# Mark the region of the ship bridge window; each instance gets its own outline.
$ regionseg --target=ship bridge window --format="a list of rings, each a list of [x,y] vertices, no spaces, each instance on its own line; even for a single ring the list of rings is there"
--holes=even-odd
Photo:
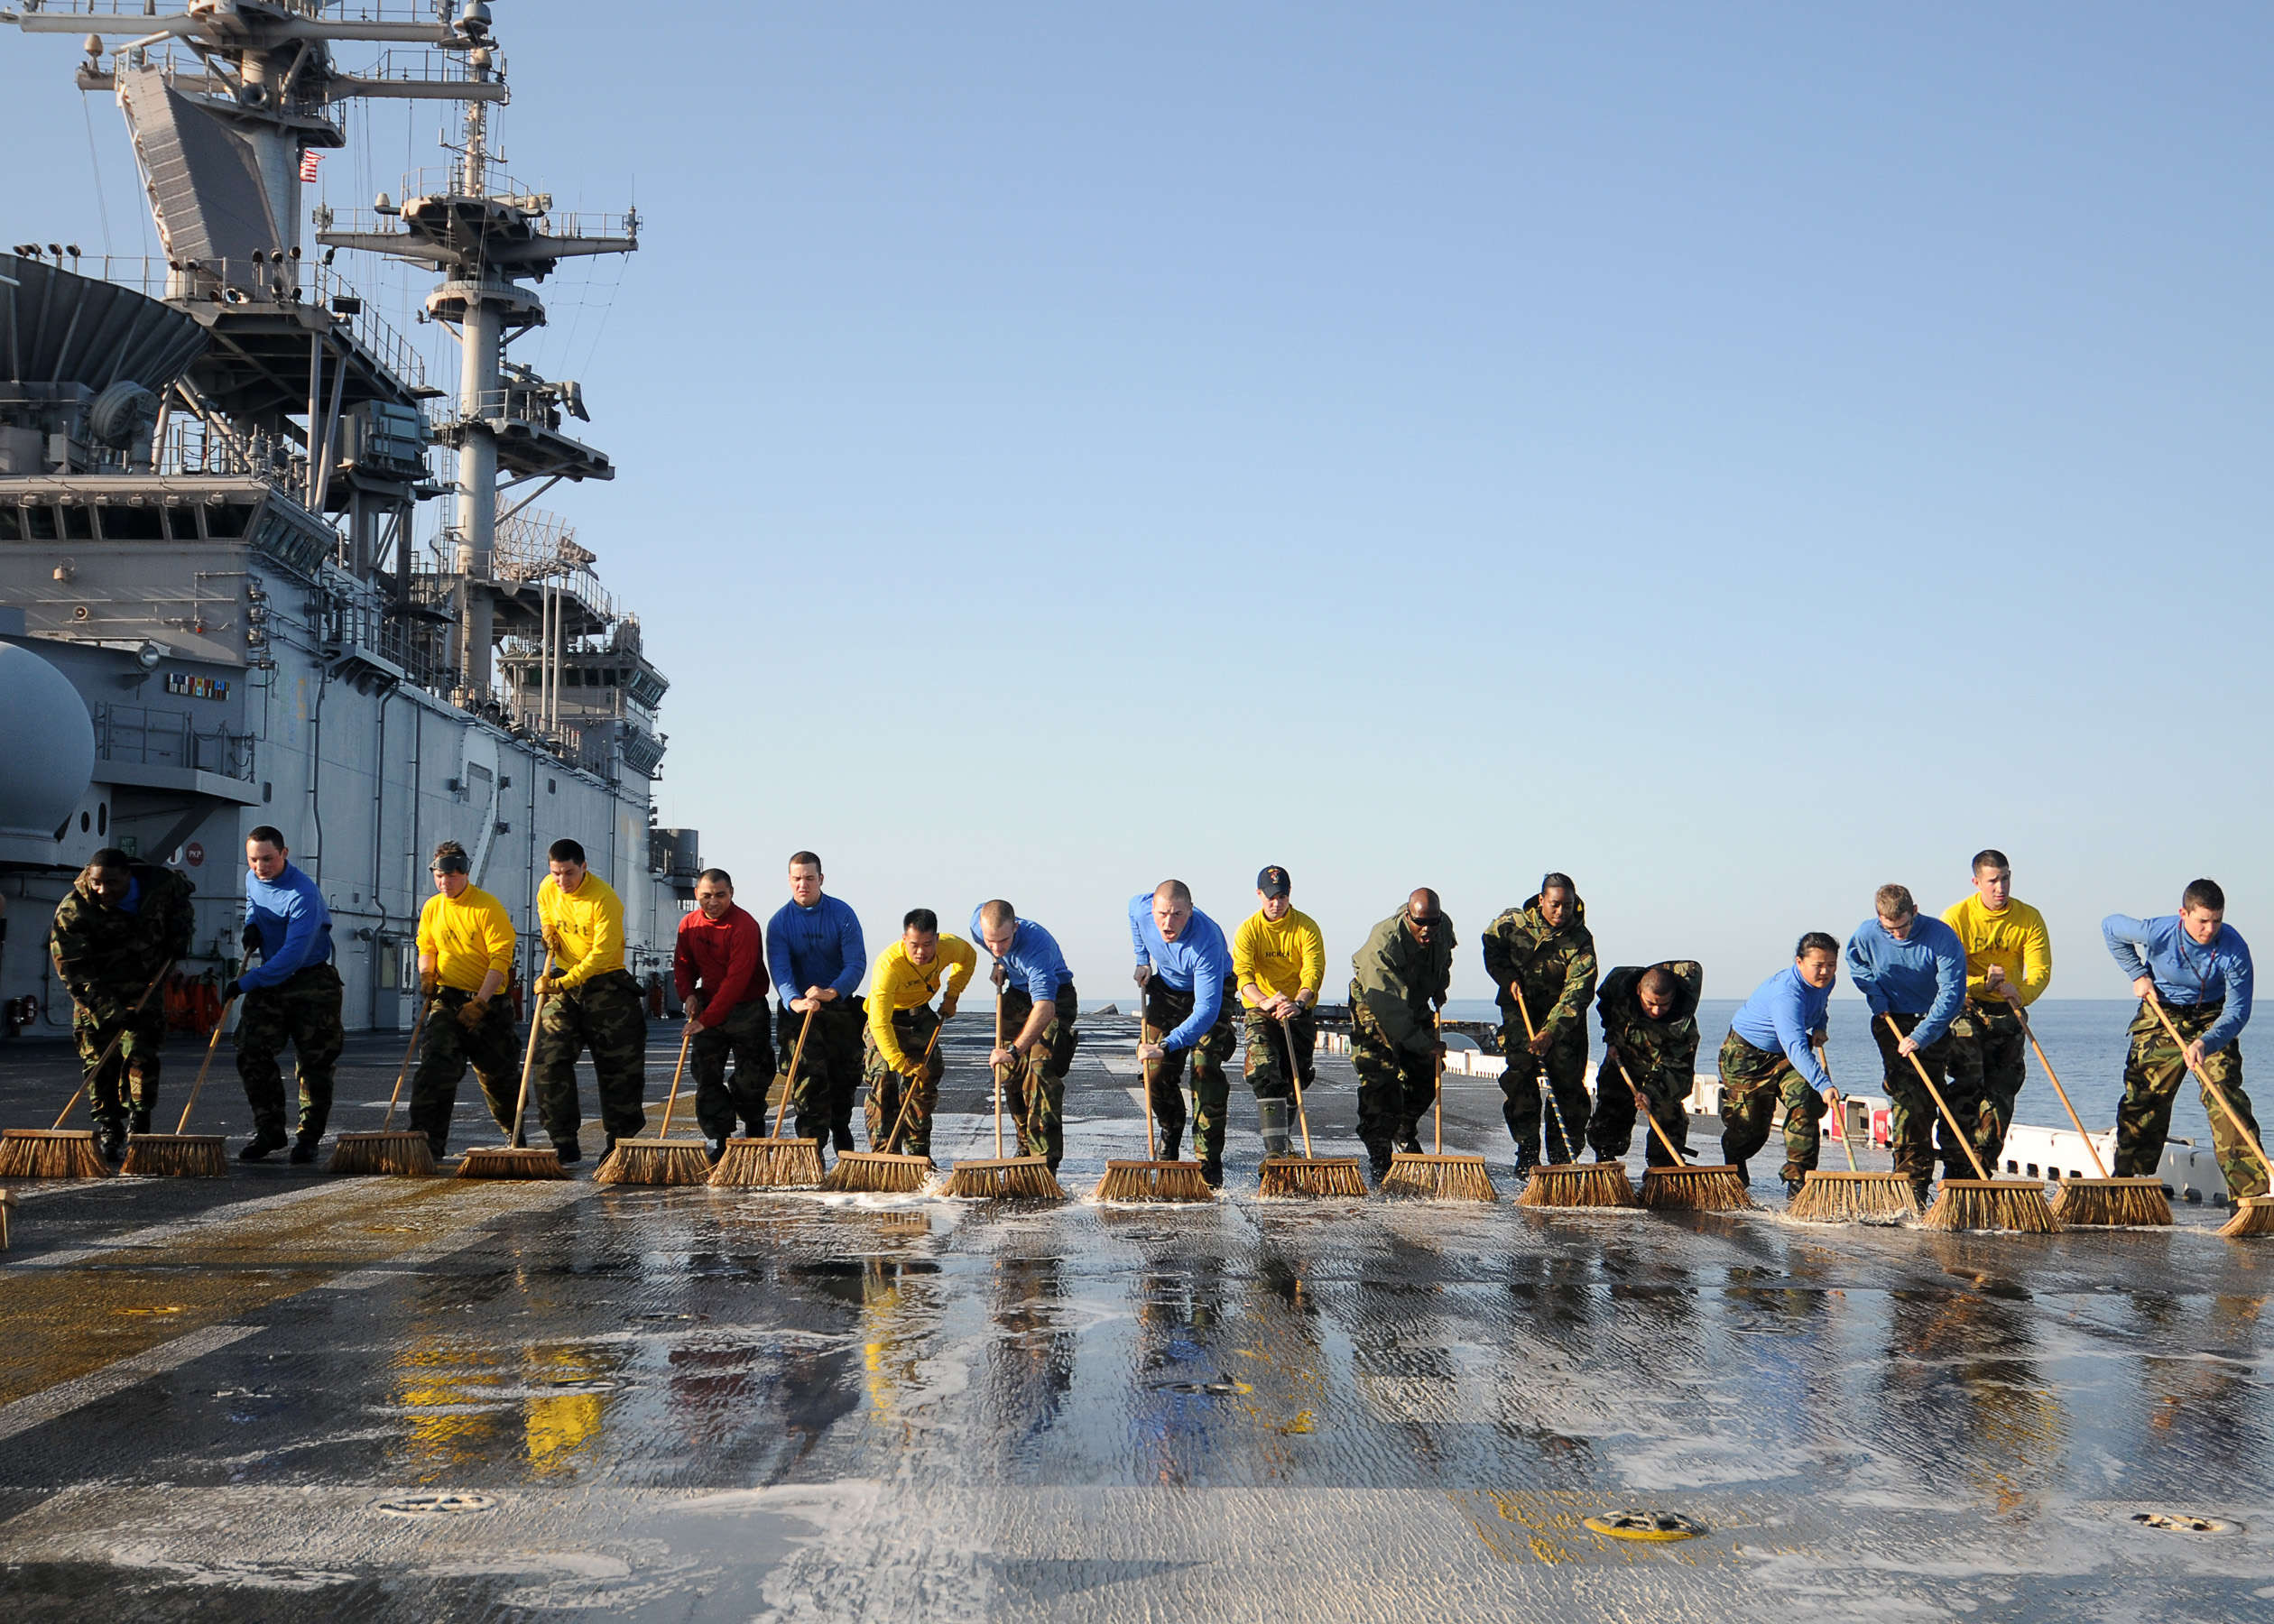
[[[254,512],[254,504],[245,503],[230,502],[206,509],[205,524],[207,536],[213,540],[240,540],[245,535]]]
[[[102,538],[106,541],[157,541],[164,539],[160,510],[155,508],[112,506],[103,510],[101,517]]]
[[[60,538],[60,528],[54,509],[42,505],[21,508],[20,512],[25,531],[25,539],[33,541],[53,540]]]
[[[75,505],[60,510],[65,539],[76,540],[94,540],[93,511],[85,507]]]
[[[15,541],[23,540],[21,510],[14,505],[0,505],[0,541]]]

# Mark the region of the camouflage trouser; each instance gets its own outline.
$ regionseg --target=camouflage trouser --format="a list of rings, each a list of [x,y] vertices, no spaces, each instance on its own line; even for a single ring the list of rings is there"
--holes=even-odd
[[[1733,1030],[1725,1038],[1716,1059],[1722,1088],[1723,1153],[1725,1162],[1742,1167],[1768,1142],[1777,1103],[1785,1106],[1783,1179],[1795,1182],[1817,1167],[1821,1137],[1819,1122],[1828,1109],[1826,1101],[1783,1054],[1760,1050]]]
[[[1588,1128],[1589,1141],[1598,1156],[1610,1159],[1622,1158],[1630,1149],[1638,1114],[1627,1077],[1616,1067],[1598,1071],[1594,1111]],[[1688,1116],[1685,1103],[1693,1083],[1689,1072],[1670,1067],[1645,1067],[1638,1071],[1631,1060],[1625,1068],[1644,1095],[1650,1116],[1687,1160]],[[1646,1166],[1674,1166],[1657,1133],[1645,1130]]]
[[[599,1114],[606,1136],[618,1140],[639,1135],[647,1122],[643,1108],[646,1018],[644,994],[627,971],[603,973],[578,986],[544,997],[537,1020],[534,1081],[545,1130],[558,1147],[575,1143],[582,1121],[575,1066],[580,1053],[589,1049],[596,1075]]]
[[[1576,1161],[1587,1135],[1592,1106],[1584,1084],[1588,1050],[1585,1029],[1576,1021],[1553,1040],[1545,1057],[1533,1057],[1526,1047],[1529,1040],[1521,1017],[1511,1015],[1503,1020],[1503,1045],[1506,1065],[1499,1082],[1503,1096],[1503,1117],[1517,1149],[1519,1167],[1537,1164],[1542,1147],[1543,1086],[1552,1093],[1555,1110],[1548,1113],[1546,1129],[1548,1160],[1558,1165]]]
[[[1195,1158],[1204,1162],[1221,1160],[1229,1094],[1226,1064],[1237,1043],[1234,1018],[1239,1009],[1236,989],[1227,975],[1214,1022],[1190,1049],[1173,1049],[1151,1066],[1149,1094],[1160,1135],[1160,1159],[1176,1159],[1188,1117],[1181,1084],[1189,1057],[1195,1103],[1192,1123]],[[1194,1013],[1194,992],[1169,988],[1157,973],[1147,982],[1143,990],[1143,1038],[1156,1044]]]
[[[1895,1170],[1909,1175],[1915,1183],[1932,1180],[1938,1156],[1946,1176],[1976,1177],[1964,1144],[1956,1141],[1909,1059],[1898,1056],[1899,1030],[1890,1030],[1886,1017],[1873,1016],[1870,1028],[1883,1059],[1883,1085],[1891,1102],[1892,1160]],[[1948,1081],[1955,1039],[1947,1031],[1943,1038],[1915,1051],[1917,1059],[1955,1112]],[[1891,1017],[1901,1035],[1909,1035],[1924,1016],[1897,1013]]]
[[[868,1087],[865,1122],[870,1150],[913,1155],[929,1155],[932,1118],[944,1070],[944,1057],[934,1047],[921,1076],[911,1088],[910,1077],[888,1066],[871,1032],[864,1023],[863,1040],[864,1078]],[[892,1019],[897,1042],[911,1058],[921,1057],[940,1023],[938,1013],[928,1004],[894,1013]],[[892,1143],[895,1123],[901,1127],[897,1145]],[[904,1093],[906,1115],[901,1120]]]
[[[98,1128],[124,1128],[130,1112],[147,1112],[155,1108],[167,1020],[160,997],[153,995],[139,1012],[129,1013],[146,988],[139,985],[116,989],[93,1010],[83,1005],[74,1005],[73,1030],[87,1084],[89,1115]],[[119,1040],[116,1051],[102,1060],[114,1038]]]
[[[425,1134],[436,1156],[445,1152],[459,1084],[469,1064],[474,1068],[487,1107],[502,1133],[512,1133],[518,1102],[519,1071],[522,1051],[511,1002],[502,991],[493,998],[478,1024],[469,1031],[458,1019],[472,996],[462,989],[445,987],[439,991],[426,1015],[416,1069],[411,1085],[410,1126]]]
[[[2186,1073],[2182,1047],[2174,1043],[2155,1013],[2144,1001],[2130,1028],[2131,1040],[2124,1072],[2125,1093],[2119,1112],[2115,1173],[2116,1176],[2152,1176],[2158,1174],[2176,1096]],[[2249,1152],[2233,1121],[2205,1088],[2204,1103],[2212,1128],[2214,1149],[2232,1197],[2267,1194],[2268,1175]],[[2241,1115],[2252,1137],[2259,1137],[2253,1109],[2243,1086],[2242,1059],[2238,1040],[2205,1057],[2201,1071]],[[2187,1006],[2164,1006],[2183,1040],[2192,1042],[2215,1024],[2224,1006],[2223,1001]]]
[[[1055,1013],[1020,1066],[1010,1068],[1003,1079],[1003,1107],[1017,1125],[1020,1155],[1045,1157],[1051,1170],[1058,1169],[1063,1156],[1063,1105],[1065,1081],[1078,1044],[1077,990],[1071,983],[1060,985],[1053,1001]],[[1023,988],[1005,988],[1001,998],[1002,1029],[1005,1045],[1014,1039],[1035,1008],[1031,999]]]
[[[1993,1175],[2014,1113],[2017,1097],[2024,1081],[2026,1042],[2020,1018],[2004,1000],[1968,1000],[1952,1024],[1946,1099],[1983,1160]],[[1971,1165],[1962,1172],[1946,1167],[1951,1176],[1972,1176]]]
[[[313,1140],[323,1133],[332,1107],[336,1067],[346,1040],[342,1015],[343,985],[335,967],[328,963],[301,968],[280,985],[245,992],[236,1038],[236,1064],[258,1134],[272,1138],[286,1132],[285,1097],[278,1060],[288,1040],[294,1047],[299,1100],[298,1134]]]
[[[1246,1046],[1243,1074],[1257,1100],[1290,1099],[1292,1093],[1289,1073],[1289,1058],[1291,1048],[1296,1069],[1294,1076],[1307,1094],[1315,1084],[1316,1021],[1311,1010],[1304,1008],[1284,1023],[1262,1011],[1243,1006],[1243,1024]]]
[[[851,1121],[861,1070],[865,1017],[863,1009],[843,997],[816,1008],[800,1055],[799,1039],[807,1028],[807,1017],[781,1003],[777,1029],[777,1065],[785,1084],[793,1060],[798,1073],[790,1099],[797,1137],[812,1139],[827,1146],[833,1139],[837,1149],[852,1149]]]
[[[1357,1131],[1377,1169],[1388,1167],[1393,1149],[1415,1140],[1419,1121],[1430,1108],[1436,1097],[1436,1067],[1432,1050],[1414,1050],[1393,1043],[1362,1001],[1355,983],[1349,997],[1353,1026],[1351,1057],[1357,1081]]]
[[[766,1102],[778,1068],[772,1039],[770,1009],[762,996],[738,1001],[717,1025],[697,1024],[689,1041],[689,1066],[695,1081],[695,1117],[703,1137],[715,1140],[733,1136],[738,1116],[748,1137],[770,1137],[772,1131]],[[728,1081],[727,1064],[730,1057],[734,1064],[732,1081]]]

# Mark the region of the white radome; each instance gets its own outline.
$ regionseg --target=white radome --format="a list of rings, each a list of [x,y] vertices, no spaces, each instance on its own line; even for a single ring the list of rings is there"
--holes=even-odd
[[[51,839],[58,826],[79,806],[90,783],[95,760],[95,738],[85,701],[63,673],[31,650],[16,644],[0,642],[0,758],[8,767],[0,776],[0,834]]]

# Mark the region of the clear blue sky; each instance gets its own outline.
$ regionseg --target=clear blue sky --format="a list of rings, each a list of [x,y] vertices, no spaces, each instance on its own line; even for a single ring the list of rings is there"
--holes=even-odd
[[[1227,927],[1250,909],[1254,870],[1282,862],[1328,934],[1334,992],[1361,934],[1419,883],[1443,890],[1463,937],[1461,996],[1483,995],[1479,929],[1554,866],[1576,875],[1608,963],[1697,955],[1715,996],[1740,997],[1811,927],[1847,933],[1890,878],[1937,909],[1963,892],[1970,853],[1997,844],[2056,930],[2058,996],[2121,995],[2095,930],[2104,911],[2167,911],[2198,872],[2221,879],[2244,933],[2267,914],[2269,255],[2269,11],[2259,6],[1533,8],[1197,5],[1071,18],[1060,7],[622,7],[496,0],[517,97],[502,126],[513,172],[595,208],[638,198],[644,252],[547,286],[556,316],[531,358],[582,380],[620,481],[545,499],[576,521],[672,678],[662,808],[770,908],[787,852],[813,845],[881,948],[903,909],[1008,895],[1067,944],[1086,996],[1122,993],[1125,899],[1175,873]],[[0,146],[9,150],[8,234],[100,238],[70,41],[0,35]],[[435,110],[383,110],[324,177],[342,207],[438,156]],[[90,106],[115,245],[145,242],[116,110]]]

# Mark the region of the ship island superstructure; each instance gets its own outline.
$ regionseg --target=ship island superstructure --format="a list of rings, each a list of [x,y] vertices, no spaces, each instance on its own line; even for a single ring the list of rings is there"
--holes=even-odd
[[[53,1],[0,14],[24,33],[75,36],[85,52],[77,85],[114,95],[130,136],[163,256],[106,261],[0,227],[0,752],[12,765],[0,779],[0,991],[10,1034],[67,1035],[71,1004],[45,960],[47,918],[88,855],[106,844],[183,870],[197,886],[198,937],[182,975],[214,984],[236,964],[245,832],[273,823],[329,902],[349,1028],[402,1029],[416,1004],[414,929],[434,843],[457,838],[532,945],[547,844],[573,836],[624,900],[633,973],[661,976],[698,862],[694,831],[657,828],[652,793],[666,744],[657,717],[668,684],[567,519],[531,505],[556,484],[614,477],[610,458],[562,426],[587,417],[580,387],[513,360],[511,344],[547,319],[539,285],[567,259],[636,251],[638,217],[570,214],[505,174],[493,155],[492,114],[508,99],[504,60],[485,0],[195,0],[167,13],[140,0]],[[452,161],[352,217],[306,205],[307,155],[345,145],[344,110],[369,97],[458,104]],[[356,255],[385,255],[438,277],[418,316],[456,336],[460,365],[452,389],[430,383],[420,354],[347,280]],[[339,67],[334,50],[377,50],[367,70]]]

